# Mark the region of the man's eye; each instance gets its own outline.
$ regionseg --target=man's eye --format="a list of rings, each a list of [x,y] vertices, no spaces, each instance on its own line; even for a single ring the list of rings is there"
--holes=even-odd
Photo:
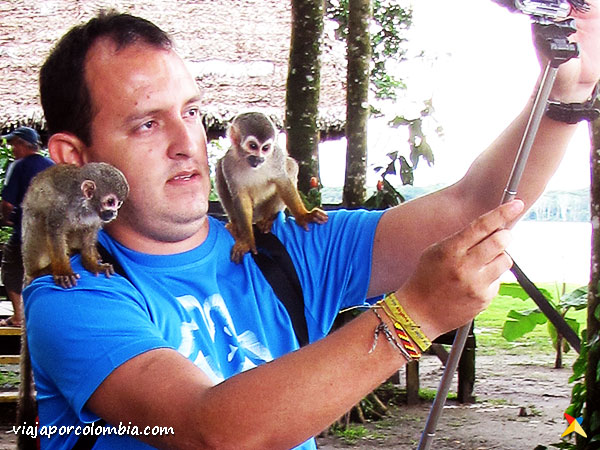
[[[140,129],[145,130],[149,130],[153,128],[155,126],[156,122],[152,120],[153,121],[148,121],[144,123],[140,126]]]
[[[198,118],[200,116],[200,112],[198,107],[197,109],[196,107],[188,110],[187,113],[188,117],[194,118]]]

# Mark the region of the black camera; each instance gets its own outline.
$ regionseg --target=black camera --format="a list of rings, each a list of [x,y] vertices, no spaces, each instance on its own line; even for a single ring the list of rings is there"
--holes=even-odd
[[[515,0],[514,3],[515,7],[520,11],[528,15],[536,17],[541,17],[554,20],[566,18],[569,14],[571,9],[571,5],[569,2],[561,0]]]

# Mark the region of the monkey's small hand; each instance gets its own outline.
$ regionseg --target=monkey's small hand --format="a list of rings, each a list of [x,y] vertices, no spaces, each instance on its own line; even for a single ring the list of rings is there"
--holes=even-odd
[[[92,273],[94,273],[96,276],[101,273],[104,273],[107,278],[108,278],[115,273],[114,267],[109,263],[103,263],[97,260],[91,260],[86,258],[82,258],[82,263],[85,269]]]
[[[328,217],[327,213],[323,210],[319,208],[314,208],[306,214],[296,217],[296,223],[308,231],[308,223],[314,223],[323,224],[328,221]]]
[[[71,272],[70,274],[53,274],[53,278],[56,284],[64,288],[69,288],[73,287],[77,285],[77,281],[80,277],[79,274]]]
[[[244,255],[250,251],[254,254],[258,254],[255,244],[244,240],[237,240],[231,250],[231,260],[237,263],[241,263]]]
[[[114,266],[113,268],[112,264],[106,263],[99,263],[97,266],[96,270],[92,271],[96,276],[100,273],[104,273],[104,275],[108,278],[115,273]]]

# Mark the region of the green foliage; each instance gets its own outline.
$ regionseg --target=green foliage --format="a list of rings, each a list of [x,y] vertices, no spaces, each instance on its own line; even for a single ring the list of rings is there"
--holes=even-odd
[[[404,202],[405,198],[395,189],[393,185],[386,180],[384,175],[378,185],[378,189],[365,201],[364,206],[366,209],[373,210],[383,210],[397,205]]]
[[[387,72],[386,63],[391,60],[402,61],[406,59],[406,45],[407,41],[405,34],[412,24],[412,9],[401,6],[398,1],[388,0],[373,0],[373,14],[371,28],[371,50],[372,54],[371,87],[377,98],[388,99],[396,99],[398,91],[406,88],[405,82]],[[345,41],[348,33],[348,0],[326,0],[326,17],[336,22],[338,26],[336,33],[337,38]]]
[[[18,372],[13,371],[9,370],[2,370],[0,373],[0,385],[2,388],[13,389],[18,387],[20,381],[20,377]]]
[[[385,178],[389,175],[398,175],[403,185],[412,185],[414,180],[414,170],[416,169],[419,158],[422,156],[431,164],[433,163],[433,155],[423,136],[419,145],[415,145],[411,144],[411,157],[412,167],[405,157],[401,155],[396,151],[387,154],[390,161],[386,167],[378,166],[373,169],[377,172],[381,174],[381,179],[378,183],[376,192],[364,202],[364,207],[368,209],[385,209],[389,207],[395,206],[405,201],[405,197]],[[400,121],[395,126],[400,126]],[[414,128],[420,130],[420,126]]]
[[[586,400],[587,388],[586,390],[585,376],[590,345],[587,341],[587,334],[585,330],[581,334],[581,348],[580,353],[573,365],[573,374],[569,379],[569,383],[574,383],[571,394],[571,402],[565,412],[573,417],[578,417],[582,416]],[[577,447],[576,443],[563,440],[559,442],[551,445],[555,448],[575,450]]]
[[[389,63],[399,63],[406,60],[408,41],[406,37],[407,31],[412,25],[412,9],[392,0],[372,0],[372,18],[370,30],[372,68],[370,75],[370,85],[376,99],[389,99],[396,100],[400,91],[407,89],[404,81],[389,73],[387,68]],[[396,152],[390,165],[399,164],[398,172],[403,185],[413,185],[414,172],[421,157],[431,166],[434,162],[433,152],[422,129],[424,119],[433,115],[431,100],[425,102],[419,117],[413,119],[400,116],[393,119],[389,125],[396,128],[406,127],[409,133],[410,161]],[[338,24],[336,38],[346,41],[348,33],[348,0],[326,0],[326,16]],[[397,204],[393,197],[399,198],[403,197],[394,189],[389,189],[376,192],[367,202],[367,207],[377,209],[385,205],[389,206]],[[392,173],[388,168],[381,177],[385,183],[385,175]],[[378,113],[372,105],[372,112]]]
[[[14,159],[11,146],[7,143],[5,139],[0,140],[0,191],[3,187],[6,176],[6,172],[9,165]]]
[[[557,332],[554,326],[548,321],[546,317],[537,307],[536,309],[520,311],[514,310],[510,310],[507,315],[507,319],[504,325],[502,335],[507,341],[511,342],[534,330],[537,325],[548,324],[548,333],[556,350],[559,342]],[[540,290],[548,300],[553,307],[557,310],[575,332],[579,333],[579,323],[576,319],[566,317],[567,313],[572,310],[577,311],[587,308],[587,286],[580,287],[569,293],[561,296],[558,292],[554,296],[547,290]],[[503,285],[500,291],[501,295],[510,296],[524,300],[529,297],[518,284],[512,283],[507,285]],[[563,340],[564,351],[568,351],[569,347],[567,342]]]
[[[358,440],[366,438],[370,436],[371,434],[367,428],[362,425],[350,425],[344,428],[340,427],[332,426],[331,429],[332,432],[346,443],[350,445],[355,444]]]
[[[426,117],[431,114],[431,108],[429,107],[421,111],[420,117],[416,119],[408,119],[402,116],[398,116],[390,122],[390,126],[397,128],[401,126],[405,126],[408,127],[409,135],[410,159],[412,164],[411,171],[417,168],[418,163],[421,157],[431,166],[434,164],[434,156],[431,147],[427,142],[426,137],[422,130],[423,120]]]
[[[304,204],[308,210],[310,210],[316,207],[321,207],[322,205],[321,194],[321,190],[322,186],[320,184],[319,187],[311,187],[306,194],[300,191],[299,192],[301,198]]]
[[[520,312],[511,309],[507,315],[508,318],[514,320],[507,320],[504,325],[502,335],[507,341],[512,342],[533,330],[538,325],[546,323],[547,320],[544,314],[538,309]]]
[[[4,186],[4,184],[8,167],[14,160],[12,149],[5,139],[0,139],[0,191],[1,192]],[[0,227],[0,243],[3,243],[7,241],[12,233],[12,228],[4,226],[5,227]]]

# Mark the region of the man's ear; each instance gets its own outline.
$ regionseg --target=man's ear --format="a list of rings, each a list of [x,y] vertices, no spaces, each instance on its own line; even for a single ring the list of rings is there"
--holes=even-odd
[[[57,163],[61,163],[74,164],[78,166],[81,166],[87,162],[87,156],[84,150],[86,147],[80,139],[69,133],[60,132],[52,135],[48,142],[48,148],[49,154],[52,160]]]

